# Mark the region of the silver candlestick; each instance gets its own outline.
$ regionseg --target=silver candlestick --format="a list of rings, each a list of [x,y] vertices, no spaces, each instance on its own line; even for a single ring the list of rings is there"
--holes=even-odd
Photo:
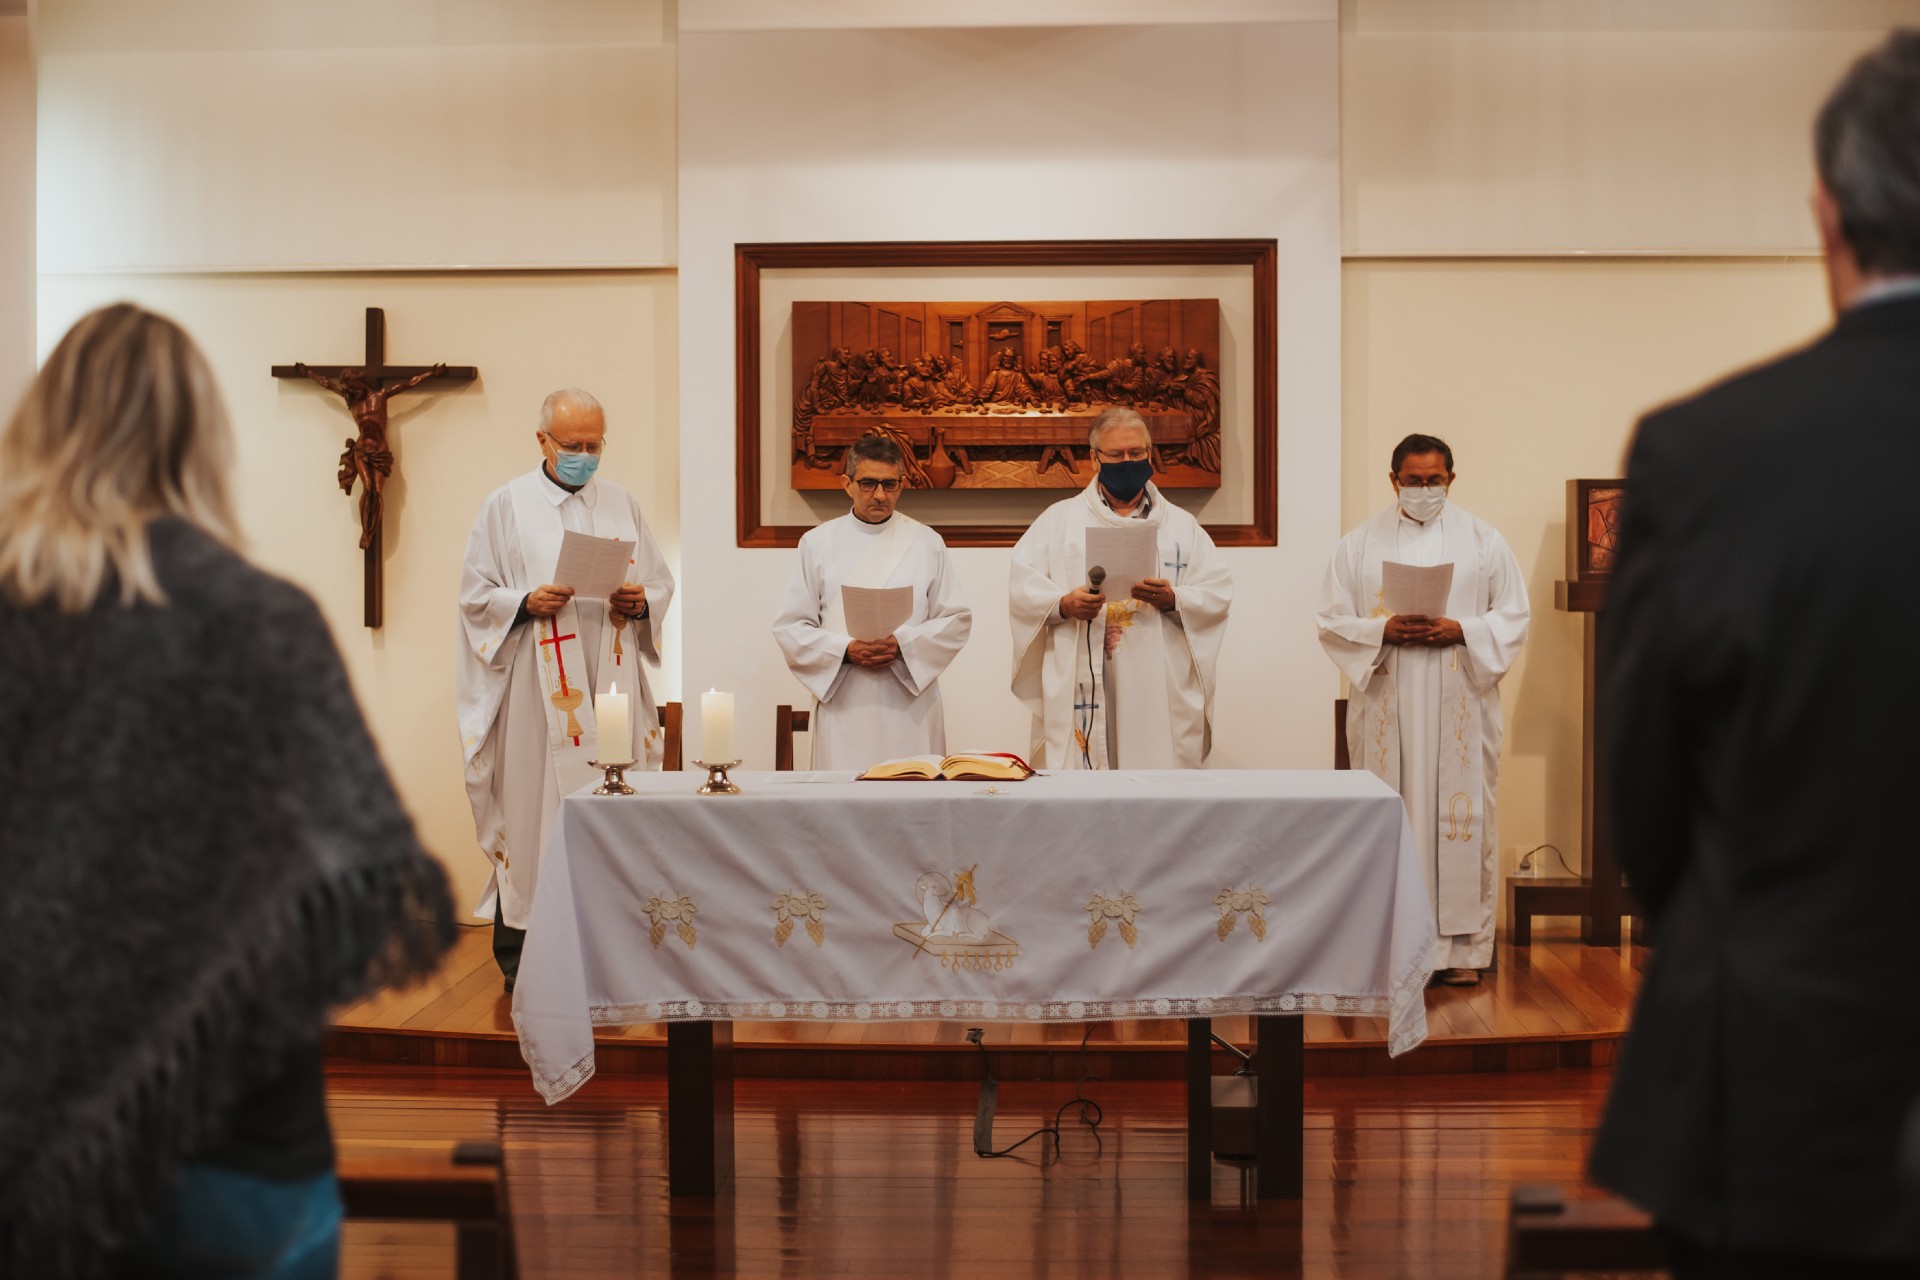
[[[598,796],[615,795],[636,795],[635,789],[625,782],[624,770],[636,763],[632,761],[607,765],[597,761],[588,761],[589,766],[604,769],[604,781],[591,793]]]
[[[741,760],[737,760],[721,763],[713,763],[695,760],[694,764],[709,771],[706,781],[698,790],[697,794],[705,796],[724,795],[739,795],[742,789],[729,778],[728,770],[741,764]]]

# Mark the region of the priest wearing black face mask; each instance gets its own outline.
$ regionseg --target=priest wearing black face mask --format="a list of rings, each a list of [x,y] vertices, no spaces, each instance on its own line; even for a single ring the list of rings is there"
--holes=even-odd
[[[1231,596],[1231,579],[1212,541],[1194,517],[1174,506],[1152,483],[1152,442],[1146,422],[1131,409],[1115,408],[1099,416],[1090,431],[1090,449],[1099,473],[1087,489],[1048,508],[1015,546],[1009,603],[1014,655],[1013,690],[1034,715],[1032,762],[1056,768],[1200,768],[1210,750],[1216,669]],[[1158,575],[1138,580],[1127,599],[1113,600],[1088,584],[1087,529],[1126,526],[1137,521],[1152,527]]]

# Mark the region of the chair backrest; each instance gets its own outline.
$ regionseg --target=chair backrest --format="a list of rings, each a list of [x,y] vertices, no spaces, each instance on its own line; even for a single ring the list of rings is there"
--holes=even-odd
[[[456,1143],[451,1152],[408,1151],[361,1154],[348,1147],[337,1156],[336,1169],[345,1216],[354,1220],[446,1222],[454,1225],[456,1247],[455,1274],[458,1280],[515,1280],[519,1272],[501,1146],[491,1142]]]
[[[661,705],[660,714],[663,733],[663,770],[678,771],[683,770],[683,705],[679,702],[668,702]]]
[[[1338,770],[1350,770],[1352,767],[1346,730],[1348,699],[1342,698],[1334,701],[1334,768]]]
[[[795,733],[808,731],[810,724],[810,711],[797,710],[790,705],[781,704],[776,706],[774,770],[779,771],[792,771],[794,767],[793,738]]]
[[[1511,1278],[1664,1270],[1667,1264],[1663,1239],[1647,1214],[1625,1201],[1608,1195],[1568,1199],[1557,1186],[1522,1184],[1511,1189],[1507,1254],[1504,1275]]]

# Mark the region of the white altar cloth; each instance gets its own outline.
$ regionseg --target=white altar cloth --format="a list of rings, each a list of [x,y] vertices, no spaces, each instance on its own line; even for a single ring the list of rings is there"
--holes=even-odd
[[[681,1020],[1038,1022],[1316,1013],[1388,1017],[1390,1054],[1400,1055],[1425,1039],[1424,992],[1435,938],[1432,909],[1401,799],[1370,772],[1190,771],[1074,771],[1017,782],[851,782],[848,773],[741,773],[741,796],[697,797],[698,772],[631,774],[635,797],[567,796],[549,834],[513,1004],[515,1026],[536,1087],[550,1103],[567,1097],[593,1074],[593,1026]]]

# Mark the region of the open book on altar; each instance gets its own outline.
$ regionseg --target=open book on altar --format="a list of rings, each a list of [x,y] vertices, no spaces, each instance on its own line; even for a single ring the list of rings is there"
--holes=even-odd
[[[1016,754],[998,752],[963,752],[942,757],[930,755],[907,757],[880,762],[859,775],[857,780],[965,780],[1020,781],[1034,775],[1035,771]]]

